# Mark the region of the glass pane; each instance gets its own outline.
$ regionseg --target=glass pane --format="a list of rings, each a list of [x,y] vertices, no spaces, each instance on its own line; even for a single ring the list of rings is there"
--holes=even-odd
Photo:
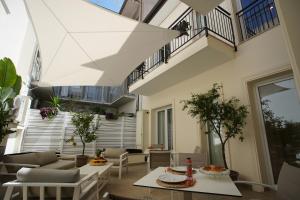
[[[168,109],[167,112],[167,123],[168,139],[168,150],[172,150],[173,148],[173,139],[172,132],[173,134],[172,118],[172,109]]]
[[[157,134],[158,141],[157,139],[159,145],[160,144],[165,144],[165,138],[164,140],[165,136],[165,111],[159,111],[157,114],[157,121],[158,119],[157,124],[158,125],[157,127],[158,131],[157,129],[158,136]]]
[[[268,144],[274,180],[276,184],[277,182],[279,173],[282,165],[284,161],[294,165],[300,166],[300,160],[297,161],[297,156],[299,160],[300,148],[300,109],[298,97],[293,78],[285,80],[276,82],[266,85],[259,87],[259,92],[261,104],[265,127],[266,136]]]

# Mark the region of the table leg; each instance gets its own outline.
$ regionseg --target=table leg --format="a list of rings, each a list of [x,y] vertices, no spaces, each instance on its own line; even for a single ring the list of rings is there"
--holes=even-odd
[[[183,199],[186,200],[192,200],[192,193],[190,192],[183,192]]]

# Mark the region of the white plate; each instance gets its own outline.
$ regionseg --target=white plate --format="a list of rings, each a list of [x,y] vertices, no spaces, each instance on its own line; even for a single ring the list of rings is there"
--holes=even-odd
[[[185,166],[178,166],[176,167],[171,167],[171,171],[172,170],[176,172],[186,172],[187,171],[187,167]]]
[[[188,178],[184,175],[177,175],[169,173],[165,173],[161,175],[158,178],[160,181],[168,183],[178,183],[183,182]]]

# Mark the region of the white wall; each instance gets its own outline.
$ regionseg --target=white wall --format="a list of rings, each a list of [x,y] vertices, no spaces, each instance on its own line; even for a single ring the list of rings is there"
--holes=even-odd
[[[175,150],[179,152],[192,152],[196,145],[201,145],[201,140],[204,140],[206,136],[201,132],[199,124],[184,111],[182,111],[182,103],[179,101],[187,99],[191,96],[191,93],[203,93],[210,89],[214,83],[222,83],[224,86],[225,98],[235,96],[240,99],[243,104],[250,106],[249,97],[247,87],[248,82],[284,69],[290,69],[288,53],[285,48],[280,25],[239,46],[236,54],[236,58],[222,65],[210,69],[192,78],[179,83],[151,96],[144,97],[143,102],[143,109],[151,112],[149,133],[153,133],[154,128],[153,115],[154,109],[171,104],[174,111],[174,138]],[[261,177],[259,165],[257,148],[255,134],[254,121],[251,115],[248,117],[246,129],[244,129],[245,139],[243,143],[234,139],[230,141],[228,155],[230,155],[229,163],[232,169],[239,171],[244,179],[257,181],[261,181]]]
[[[10,11],[10,14],[6,14],[2,6],[0,6],[0,25],[1,29],[0,34],[0,58],[7,57],[11,58],[15,65],[16,65],[17,73],[21,75],[24,82],[27,82],[28,77],[28,73],[30,70],[33,53],[34,48],[36,44],[34,33],[33,29],[31,25],[26,11],[25,6],[22,0],[6,0],[7,5]]]
[[[136,111],[136,100],[132,100],[134,101],[131,101],[125,104],[118,108],[119,113],[125,112],[123,113],[135,113]]]

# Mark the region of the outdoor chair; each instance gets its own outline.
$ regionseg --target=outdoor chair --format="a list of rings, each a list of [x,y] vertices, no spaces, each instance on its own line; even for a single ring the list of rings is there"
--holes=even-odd
[[[236,184],[241,184],[256,185],[261,186],[265,188],[269,188],[272,190],[276,191],[276,200],[299,200],[300,194],[300,168],[284,163],[281,169],[278,180],[277,185],[270,185],[257,183],[253,182],[243,181],[235,181]]]
[[[177,153],[173,154],[173,164],[176,166],[185,166],[186,164],[186,160],[187,158],[191,158],[192,162],[192,167],[195,168],[199,168],[203,166],[207,165],[207,153]]]
[[[14,190],[20,188],[22,192],[23,199],[35,198],[39,198],[40,200],[51,199],[62,200],[60,199],[86,200],[99,199],[99,192],[97,188],[98,174],[97,172],[92,173],[85,175],[80,175],[79,169],[65,170],[50,169],[32,168],[21,168],[17,173],[17,180],[9,182],[3,184],[4,187],[7,187],[5,195],[3,200],[10,200],[13,195]]]
[[[152,145],[148,148],[151,150],[163,150],[164,149],[164,145],[162,144],[150,144]]]
[[[170,151],[166,151],[150,150],[149,153],[150,160],[149,161],[149,166],[150,170],[152,170],[158,167],[166,167],[170,166],[170,159],[171,153]]]
[[[119,174],[118,176],[120,180],[122,177],[122,171],[123,167],[126,167],[126,174],[128,171],[128,152],[125,151],[127,150],[120,148],[106,148],[106,149],[103,154],[104,154],[105,159],[109,162],[113,163],[113,164],[112,168],[116,168],[119,170]]]

